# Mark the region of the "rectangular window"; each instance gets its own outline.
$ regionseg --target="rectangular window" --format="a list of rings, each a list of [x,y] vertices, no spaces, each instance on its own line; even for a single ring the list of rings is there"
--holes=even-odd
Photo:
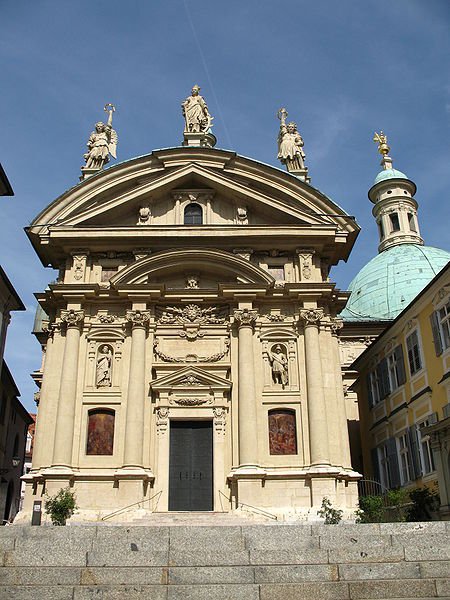
[[[415,232],[417,232],[414,215],[412,213],[408,213],[408,219],[410,231]]]
[[[417,435],[419,443],[419,452],[422,470],[423,474],[429,474],[435,470],[432,451],[430,445],[430,439],[428,435],[423,434],[423,428],[427,427],[430,424],[428,419],[427,419],[417,425]]]
[[[406,379],[404,366],[402,345],[398,345],[394,350],[387,358],[387,362],[389,377],[390,388],[392,392],[393,391],[405,383]]]
[[[412,480],[411,456],[410,456],[408,440],[407,439],[407,434],[406,433],[397,437],[397,446],[399,462],[400,471],[401,483],[404,484]]]
[[[411,375],[417,373],[422,367],[422,363],[421,358],[418,338],[417,331],[415,331],[406,338],[407,349],[409,366]]]
[[[389,215],[391,224],[391,231],[393,232],[400,231],[400,227],[398,214],[397,213],[393,213]]]
[[[386,445],[381,445],[383,446],[378,447],[378,455],[380,470],[379,468],[380,474],[381,484],[386,488],[390,488],[389,458],[388,454],[388,450]]]
[[[442,336],[443,347],[447,349],[450,345],[450,301],[445,305],[438,311],[439,317],[439,323]]]
[[[368,374],[369,402],[370,406],[374,406],[382,400],[380,388],[379,373],[378,375],[377,369],[373,371]]]

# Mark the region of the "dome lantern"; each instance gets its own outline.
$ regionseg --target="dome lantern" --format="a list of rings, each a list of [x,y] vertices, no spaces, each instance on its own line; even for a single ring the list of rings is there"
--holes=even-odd
[[[387,141],[387,136],[382,132],[375,134],[373,141],[378,143],[378,150],[382,156],[381,165],[383,169],[376,177],[373,185],[368,194],[370,200],[375,204],[372,211],[377,223],[380,242],[378,248],[379,252],[400,244],[410,244],[423,245],[424,242],[420,235],[419,225],[417,215],[418,203],[413,197],[416,191],[416,186],[405,174],[393,168],[392,159],[388,154],[390,150]]]

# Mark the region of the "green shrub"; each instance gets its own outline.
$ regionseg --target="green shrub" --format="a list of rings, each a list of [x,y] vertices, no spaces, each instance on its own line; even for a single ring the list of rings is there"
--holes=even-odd
[[[334,509],[330,501],[327,497],[323,497],[322,502],[321,509],[316,512],[321,517],[325,519],[325,524],[338,524],[342,520],[343,510]]]
[[[384,516],[384,500],[383,496],[368,495],[359,497],[359,508],[356,512],[356,523],[376,523],[383,522]]]
[[[387,522],[404,522],[406,519],[406,513],[409,500],[409,494],[407,490],[402,488],[398,488],[387,491],[387,506],[385,512],[385,516],[384,520]]]
[[[66,520],[72,516],[77,507],[74,493],[68,488],[60,490],[56,495],[47,499],[45,503],[45,510],[50,516],[53,525],[62,526],[66,525]]]
[[[411,506],[407,510],[406,520],[414,522],[423,521],[430,521],[432,518],[431,513],[439,507],[439,497],[437,492],[426,487],[414,489],[410,493]]]

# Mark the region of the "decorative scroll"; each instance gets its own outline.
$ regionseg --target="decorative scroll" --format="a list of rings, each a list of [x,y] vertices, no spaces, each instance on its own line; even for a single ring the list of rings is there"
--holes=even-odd
[[[97,410],[89,412],[88,421],[88,433],[86,455],[113,455],[114,432],[115,416],[114,411],[108,410]]]
[[[65,324],[67,328],[68,327],[79,327],[82,325],[85,315],[84,310],[75,310],[71,309],[69,310],[61,310],[61,322]]]
[[[183,357],[175,357],[167,355],[159,350],[157,349],[158,344],[158,340],[155,340],[153,344],[155,354],[164,362],[178,363],[193,362],[216,362],[222,359],[228,353],[229,349],[230,342],[227,338],[225,341],[225,348],[223,351],[213,355],[207,356],[199,356],[195,354],[190,354]]]
[[[235,321],[238,323],[239,327],[246,326],[254,326],[258,315],[258,311],[254,309],[249,309],[236,309],[233,314]]]
[[[189,304],[183,307],[167,307],[164,309],[157,307],[157,314],[159,314],[158,322],[162,324],[221,324],[225,322],[226,316],[224,313],[227,309],[223,307],[219,307],[215,306],[211,307],[204,307],[194,304]]]
[[[109,324],[114,322],[115,320],[115,316],[110,314],[100,314],[98,317],[99,322],[103,323],[104,324]]]
[[[293,455],[297,454],[297,443],[296,428],[295,411],[283,409],[278,410],[271,410],[268,415],[269,423],[269,446],[271,455]]]
[[[134,310],[136,311],[130,310],[126,312],[126,320],[131,323],[132,327],[146,327],[148,324],[150,319],[150,315],[148,311]]]
[[[204,404],[209,400],[205,398],[177,398],[173,401],[177,404],[183,406],[198,406]]]
[[[201,384],[202,382],[199,378],[194,375],[187,375],[179,381],[180,384],[193,385]]]
[[[302,309],[300,312],[300,319],[304,321],[305,325],[319,325],[320,322],[324,315],[323,309]]]

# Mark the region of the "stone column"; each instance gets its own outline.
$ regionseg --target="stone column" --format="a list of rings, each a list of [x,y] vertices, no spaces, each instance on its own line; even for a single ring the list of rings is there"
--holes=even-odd
[[[45,350],[45,360],[42,367],[43,371],[43,377],[41,389],[35,395],[35,399],[40,398],[35,402],[38,404],[37,411],[35,436],[34,437],[32,463],[32,470],[36,471],[44,465],[43,454],[44,448],[48,441],[45,437],[48,435],[47,424],[49,415],[48,406],[49,402],[47,396],[47,383],[50,376],[50,369],[53,346],[53,330],[49,327],[48,335]],[[44,466],[50,466],[48,464]]]
[[[132,310],[127,312],[126,317],[132,328],[132,333],[128,391],[126,413],[126,420],[124,454],[124,467],[143,468],[143,449],[144,427],[145,393],[145,350],[147,329],[149,321],[149,311]]]
[[[254,371],[253,336],[253,329],[258,311],[246,309],[234,310],[234,318],[238,325],[238,371],[239,375],[238,384],[238,392],[239,404],[238,412],[239,434],[239,458],[240,466],[254,466],[258,463],[257,416]]]
[[[62,367],[56,422],[55,443],[53,457],[53,466],[71,468],[74,431],[74,424],[76,400],[76,390],[78,371],[79,345],[81,329],[84,318],[84,310],[78,310],[70,309],[61,311],[61,321],[66,330],[66,335]]]
[[[339,319],[333,319],[331,324],[332,340],[332,348],[334,355],[334,365],[336,386],[337,398],[337,406],[339,422],[339,429],[341,437],[342,466],[348,469],[352,469],[350,450],[350,442],[345,401],[341,366],[340,362],[339,343],[338,335],[343,326],[343,322]]]
[[[308,417],[309,423],[311,465],[330,465],[328,441],[327,416],[325,406],[325,401],[322,377],[322,370],[319,337],[319,325],[323,315],[323,309],[302,309],[300,313],[300,319],[304,322],[305,357],[307,384]]]

